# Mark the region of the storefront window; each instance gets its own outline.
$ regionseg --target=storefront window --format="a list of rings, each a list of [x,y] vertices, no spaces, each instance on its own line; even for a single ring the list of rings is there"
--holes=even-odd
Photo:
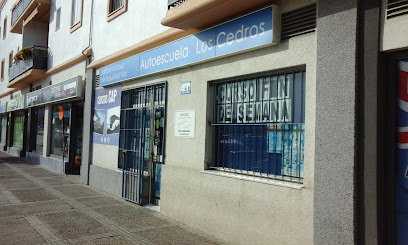
[[[0,143],[2,144],[6,144],[7,130],[7,119],[8,115],[3,115],[1,118],[1,134]]]
[[[214,104],[215,102],[214,129],[214,161],[211,166],[216,170],[295,181],[303,182],[304,170],[304,150],[305,136],[304,132],[305,110],[305,71],[291,73],[281,73],[256,77],[249,79],[236,80],[216,83],[214,87],[215,91]]]
[[[68,157],[70,127],[69,122],[70,124],[71,108],[71,104],[63,104],[61,105],[54,105],[52,108],[52,116],[51,139],[51,147],[50,152],[51,154],[63,157]],[[60,113],[62,113],[63,117],[60,121]]]
[[[38,152],[42,153],[43,151],[43,146],[44,138],[43,140],[44,132],[44,116],[45,108],[36,108],[38,109],[33,109],[31,122],[32,132],[31,149]]]
[[[13,139],[12,146],[14,147],[23,148],[23,144],[24,128],[24,112],[18,112],[14,114],[13,125]]]

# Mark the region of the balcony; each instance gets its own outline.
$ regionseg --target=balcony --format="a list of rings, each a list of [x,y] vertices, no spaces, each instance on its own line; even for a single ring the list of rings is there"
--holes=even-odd
[[[30,48],[30,52],[26,60],[20,60],[12,64],[9,69],[9,81],[8,88],[16,88],[20,89],[23,88],[29,84],[37,81],[47,76],[45,74],[47,68],[48,52],[48,48],[44,47],[34,46]]]
[[[273,4],[277,2],[276,0],[215,0],[168,0],[168,10],[165,18],[161,20],[162,25],[187,30],[194,29],[201,30],[232,19]]]
[[[32,20],[47,23],[49,22],[50,12],[50,8],[51,0],[19,0],[12,9],[11,14],[11,28],[9,32],[22,34],[22,30],[25,25]]]

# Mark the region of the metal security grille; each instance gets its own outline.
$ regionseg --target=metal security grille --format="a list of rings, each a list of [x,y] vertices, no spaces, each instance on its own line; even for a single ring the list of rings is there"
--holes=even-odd
[[[214,113],[215,117],[213,125],[214,143],[212,168],[219,170],[257,176],[295,181],[302,181],[303,177],[304,154],[305,82],[305,71],[281,73],[247,79],[216,83],[214,87],[215,101]]]
[[[127,200],[135,203],[142,204],[142,196],[147,194],[150,191],[149,186],[150,181],[147,177],[152,178],[152,172],[151,166],[152,156],[152,137],[151,133],[153,114],[158,111],[164,111],[166,99],[166,84],[160,84],[158,85],[142,87],[135,89],[123,91],[122,94],[120,132],[119,149],[120,149],[119,162],[119,168],[123,170],[123,180],[122,197]],[[164,132],[161,139],[164,143]],[[163,163],[163,159],[162,161],[156,159],[157,162]]]
[[[389,0],[387,6],[386,14],[386,18],[389,19],[397,17],[408,14],[408,0]]]
[[[284,13],[282,13],[281,28],[281,39],[287,39],[296,36],[304,34],[315,31],[316,25],[316,4],[312,4],[295,10]]]
[[[95,75],[95,87],[100,87],[100,75]]]

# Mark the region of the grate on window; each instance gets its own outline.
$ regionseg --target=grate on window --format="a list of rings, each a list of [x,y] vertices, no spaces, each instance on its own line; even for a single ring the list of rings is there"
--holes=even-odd
[[[213,148],[214,155],[210,167],[217,170],[255,176],[301,182],[304,175],[304,148],[305,136],[304,132],[305,106],[305,71],[297,72],[284,72],[252,78],[214,83],[214,99]]]

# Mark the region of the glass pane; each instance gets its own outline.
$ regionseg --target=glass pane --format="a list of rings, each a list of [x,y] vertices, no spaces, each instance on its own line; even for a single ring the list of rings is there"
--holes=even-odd
[[[5,115],[1,117],[1,141],[0,141],[2,144],[6,144],[7,130],[7,117],[9,116]]]
[[[23,144],[24,126],[24,112],[17,112],[14,117],[13,124],[13,139],[12,146],[15,147],[23,148]]]
[[[50,153],[59,156],[68,157],[69,142],[70,128],[69,121],[70,123],[71,108],[71,104],[65,104],[63,105],[54,105],[52,108],[52,114],[51,137],[51,148]],[[63,118],[61,121],[59,118],[59,112],[61,106],[63,110]]]
[[[304,154],[304,131],[305,71],[294,73],[284,73],[244,80],[219,83],[215,83],[214,110],[214,127],[215,144],[214,148],[215,154],[213,166],[221,170],[256,175],[295,179],[299,180],[303,178]]]
[[[34,109],[32,112],[32,117],[31,121],[32,125],[32,135],[33,139],[31,149],[41,153],[43,152],[43,148],[44,124],[44,118],[45,108],[37,108],[39,109]]]

